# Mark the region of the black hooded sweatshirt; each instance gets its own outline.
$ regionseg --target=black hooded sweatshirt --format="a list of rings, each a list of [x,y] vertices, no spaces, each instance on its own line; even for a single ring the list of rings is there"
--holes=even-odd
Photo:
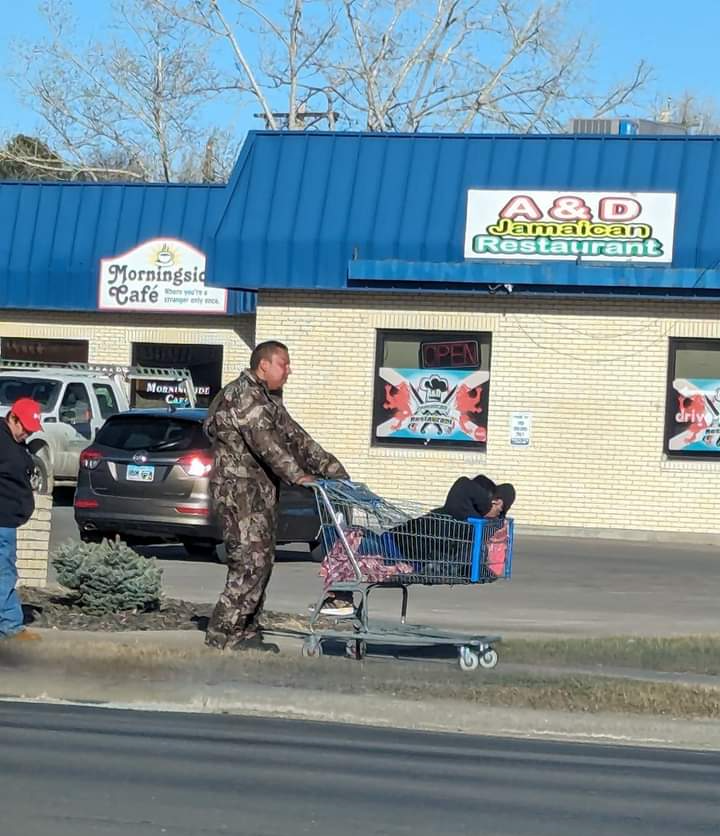
[[[461,477],[453,484],[448,493],[444,506],[436,511],[439,513],[446,514],[458,520],[464,521],[470,518],[483,518],[490,511],[493,497],[496,487],[495,483],[483,474],[474,478]]]
[[[0,528],[16,528],[26,523],[34,511],[34,501],[31,483],[33,464],[31,456],[24,442],[15,441],[6,420],[0,418]]]

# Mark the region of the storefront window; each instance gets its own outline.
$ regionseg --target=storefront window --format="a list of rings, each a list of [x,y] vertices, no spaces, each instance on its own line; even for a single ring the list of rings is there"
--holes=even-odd
[[[434,446],[469,448],[482,451],[486,446],[489,390],[491,334],[478,332],[390,331],[378,331],[374,390],[373,443],[377,445]]]
[[[686,457],[720,457],[720,340],[671,339],[670,346],[668,385],[666,411],[666,451],[669,456]]]
[[[207,407],[221,387],[223,355],[223,346],[216,345],[133,343],[132,354],[132,364],[147,367],[186,369],[190,371],[197,394],[197,406]],[[133,381],[133,402],[138,408],[161,407],[173,403],[177,406],[185,405],[179,386],[159,381]]]
[[[48,339],[36,339],[12,337],[1,337],[0,342],[0,355],[3,360],[22,361],[31,361],[45,363],[53,363],[88,362],[88,341],[82,340]]]

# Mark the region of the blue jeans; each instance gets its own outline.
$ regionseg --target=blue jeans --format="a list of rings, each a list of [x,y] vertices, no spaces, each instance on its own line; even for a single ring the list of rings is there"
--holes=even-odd
[[[16,555],[17,531],[13,528],[0,528],[0,638],[5,638],[13,635],[23,629],[23,614],[21,604],[15,588],[17,580]]]

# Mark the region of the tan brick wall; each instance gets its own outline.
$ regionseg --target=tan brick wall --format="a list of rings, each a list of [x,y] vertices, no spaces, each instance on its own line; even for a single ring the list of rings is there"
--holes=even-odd
[[[662,451],[669,336],[720,338],[720,306],[707,303],[597,300],[535,300],[517,297],[426,296],[273,292],[260,294],[256,325],[257,339],[278,338],[290,344],[294,370],[285,395],[291,411],[320,441],[344,460],[352,474],[385,495],[439,503],[457,475],[484,472],[499,481],[514,481],[519,493],[513,516],[527,524],[720,534],[720,463],[667,461]],[[381,328],[492,331],[492,358],[487,454],[434,450],[403,450],[371,447],[370,441],[376,329]],[[512,448],[509,442],[510,413],[527,409],[534,416],[531,448]]]
[[[48,552],[51,524],[51,498],[46,496],[35,496],[35,512],[26,524],[18,529],[17,536],[17,564],[19,579],[18,586],[28,586],[43,587],[47,584],[49,556]]]
[[[82,339],[89,341],[89,362],[128,364],[131,360],[131,346],[133,342],[178,343],[193,343],[223,346],[223,381],[227,382],[246,366],[254,342],[254,315],[242,315],[231,317],[201,316],[193,315],[179,316],[138,314],[76,313],[33,311],[0,311],[0,336],[11,337]]]

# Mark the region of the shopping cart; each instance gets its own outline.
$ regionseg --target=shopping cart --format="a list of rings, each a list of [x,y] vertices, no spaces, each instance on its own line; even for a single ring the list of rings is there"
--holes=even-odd
[[[459,667],[465,671],[494,668],[499,658],[495,646],[500,636],[462,634],[406,623],[409,585],[485,584],[511,577],[514,522],[510,519],[469,519],[466,523],[431,511],[418,503],[390,501],[375,494],[362,484],[345,481],[323,481],[314,484],[326,555],[321,568],[325,586],[310,619],[310,631],[303,644],[303,656],[322,655],[324,640],[345,642],[346,653],[357,660],[365,656],[368,644],[422,647],[446,645],[457,647]],[[329,592],[349,592],[360,599],[349,629],[341,629],[336,619],[334,627],[319,626],[328,619],[319,612]],[[384,623],[370,617],[369,599],[374,589],[394,587],[402,593],[400,623]]]

